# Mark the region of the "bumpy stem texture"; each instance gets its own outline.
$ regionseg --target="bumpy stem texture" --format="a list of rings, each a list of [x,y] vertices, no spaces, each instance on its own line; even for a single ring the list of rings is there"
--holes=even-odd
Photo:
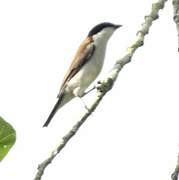
[[[179,51],[179,0],[173,0],[173,4],[174,14],[173,19],[176,24],[177,33],[178,41],[178,53]]]
[[[178,180],[179,170],[179,155],[178,153],[178,157],[176,166],[174,171],[171,176],[171,179],[174,180]]]

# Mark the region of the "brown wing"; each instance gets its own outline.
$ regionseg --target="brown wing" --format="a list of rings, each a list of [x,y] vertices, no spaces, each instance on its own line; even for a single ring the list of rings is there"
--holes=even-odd
[[[67,82],[70,81],[75,74],[78,73],[78,72],[82,66],[86,63],[93,54],[93,53],[95,49],[95,45],[91,43],[93,42],[92,38],[89,37],[85,39],[80,46],[74,58],[74,60],[73,60],[67,73],[63,80],[58,97],[60,96],[63,91],[65,87]]]

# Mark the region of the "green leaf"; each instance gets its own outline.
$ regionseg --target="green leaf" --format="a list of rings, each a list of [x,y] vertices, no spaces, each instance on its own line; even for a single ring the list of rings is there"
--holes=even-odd
[[[4,158],[9,151],[10,149],[14,144],[16,140],[16,133],[13,127],[8,123],[0,117],[0,161]]]

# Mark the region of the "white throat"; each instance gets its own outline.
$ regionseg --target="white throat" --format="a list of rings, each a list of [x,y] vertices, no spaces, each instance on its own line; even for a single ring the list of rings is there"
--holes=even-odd
[[[100,32],[94,35],[93,34],[93,39],[95,44],[99,44],[101,46],[102,45],[106,45],[109,39],[112,35],[114,31],[114,29],[112,28],[106,28],[104,29]]]

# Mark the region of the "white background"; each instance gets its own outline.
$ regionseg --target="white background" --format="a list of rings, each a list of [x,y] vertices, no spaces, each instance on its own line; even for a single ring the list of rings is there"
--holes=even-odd
[[[124,54],[126,48],[135,40],[135,34],[143,21],[144,16],[150,12],[152,0],[127,0],[123,1],[115,0],[98,1],[70,0],[61,1],[49,0],[33,0],[29,1],[19,0],[0,1],[0,115],[15,127],[17,134],[17,141],[6,158],[0,163],[0,179],[7,180],[32,180],[35,176],[37,165],[49,155],[59,142],[61,138],[81,116],[85,110],[82,103],[77,99],[73,100],[58,112],[48,128],[41,128],[56,101],[60,84],[77,48],[92,27],[100,22],[107,21],[119,24],[124,24],[122,28],[115,32],[108,45],[104,68],[98,80],[104,77],[112,67],[115,61]],[[146,180],[168,180],[175,166],[179,141],[179,59],[177,51],[177,39],[175,25],[172,20],[173,12],[171,1],[166,4],[166,8],[160,12],[160,19],[154,22],[149,34],[146,38],[144,46],[137,50],[130,64],[126,65],[120,73],[119,77],[112,91],[108,93],[100,105],[62,152],[46,170],[42,180],[72,180],[88,180],[92,179],[115,180],[120,179],[127,180],[131,179]],[[89,100],[88,96],[85,101]]]

